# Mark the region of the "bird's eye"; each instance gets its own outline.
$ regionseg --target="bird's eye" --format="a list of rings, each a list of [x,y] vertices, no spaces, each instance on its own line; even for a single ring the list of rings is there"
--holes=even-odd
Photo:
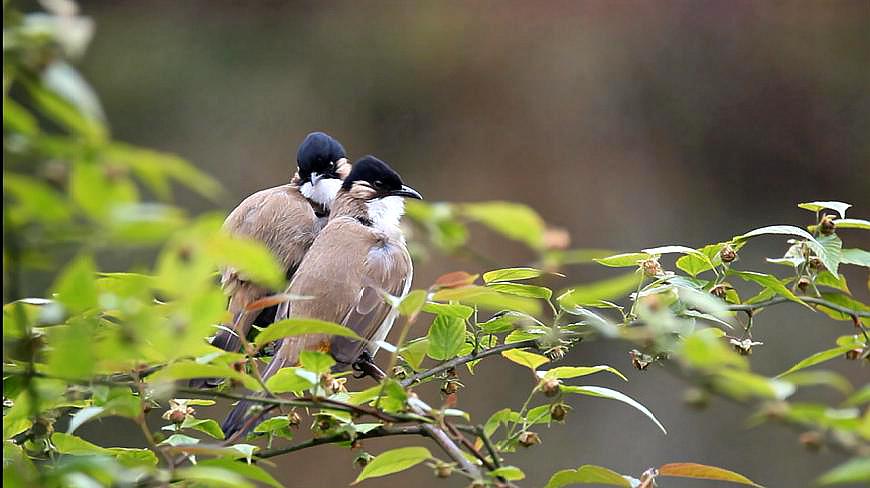
[[[374,185],[378,187],[384,186],[382,180],[376,180],[375,182],[374,180]]]
[[[332,161],[329,162],[329,167],[332,168],[335,166],[335,163]]]

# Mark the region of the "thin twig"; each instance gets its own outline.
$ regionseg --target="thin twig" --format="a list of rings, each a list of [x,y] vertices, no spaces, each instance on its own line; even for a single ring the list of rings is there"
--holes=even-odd
[[[327,444],[350,441],[352,440],[348,433],[344,432],[332,436],[316,438],[287,447],[265,450],[258,453],[255,457],[264,459],[282,455],[317,446]],[[404,426],[381,426],[364,433],[359,433],[354,436],[353,440],[360,440],[372,438],[406,435],[416,435],[427,436],[422,425],[408,425]]]
[[[512,343],[504,344],[485,350],[452,359],[430,369],[411,376],[401,381],[401,386],[406,387],[431,377],[448,370],[467,363],[509,350],[527,348],[538,348],[537,340],[532,339]]]

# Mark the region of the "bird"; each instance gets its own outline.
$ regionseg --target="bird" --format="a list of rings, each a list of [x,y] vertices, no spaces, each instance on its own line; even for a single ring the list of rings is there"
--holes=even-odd
[[[298,168],[290,183],[258,191],[245,199],[227,216],[222,229],[233,236],[253,239],[265,245],[278,261],[289,282],[318,233],[325,224],[334,199],[350,169],[345,149],[336,139],[323,132],[312,132],[305,137],[297,151]],[[229,297],[228,308],[233,322],[223,325],[211,341],[212,345],[226,351],[238,351],[242,337],[248,334],[252,324],[265,325],[272,323],[276,307],[268,307],[264,310],[248,310],[252,304],[276,292],[248,280],[234,268],[224,268],[221,277],[221,286]],[[189,381],[192,387],[215,387],[223,380],[214,378],[202,378]]]
[[[413,275],[413,266],[399,222],[404,212],[404,198],[422,199],[420,193],[404,184],[399,174],[383,161],[371,155],[356,160],[335,199],[328,222],[319,234],[294,275],[286,292],[290,296],[301,295],[309,299],[286,302],[279,307],[276,318],[310,318],[338,323],[352,329],[363,341],[321,334],[285,337],[262,376],[266,380],[283,367],[297,365],[302,351],[328,351],[336,361],[335,371],[345,370],[350,366],[358,370],[373,365],[372,359],[397,318],[398,310],[384,300],[384,292],[401,298],[409,292]],[[221,425],[226,436],[240,435],[251,428],[248,411],[254,402],[240,401]]]

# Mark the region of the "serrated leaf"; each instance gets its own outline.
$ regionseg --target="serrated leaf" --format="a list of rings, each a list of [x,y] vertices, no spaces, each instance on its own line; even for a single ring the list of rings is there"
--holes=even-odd
[[[357,340],[363,340],[353,330],[335,323],[314,319],[298,319],[292,318],[282,320],[274,323],[260,332],[257,337],[257,346],[261,347],[274,341],[285,337],[312,334],[321,334],[347,337]]]
[[[426,302],[422,309],[425,312],[437,315],[443,315],[460,318],[460,319],[465,320],[469,318],[473,314],[474,310],[473,308],[465,305],[457,304],[447,304],[432,302]]]
[[[490,271],[483,274],[483,281],[488,284],[498,282],[524,280],[538,277],[543,275],[546,272],[533,268],[524,267],[520,268],[507,268]]]
[[[301,364],[304,369],[318,374],[322,374],[328,372],[332,366],[336,364],[336,362],[330,354],[317,351],[304,351],[299,354]]]
[[[628,404],[642,413],[650,419],[667,435],[667,431],[659,421],[645,406],[628,396],[618,391],[603,387],[593,386],[562,386],[562,391],[568,393],[572,393],[610,399],[619,401]]]
[[[219,424],[215,420],[209,419],[198,419],[191,417],[186,417],[180,428],[188,428],[205,433],[214,438],[219,439],[224,439],[224,434]]]
[[[813,202],[799,203],[797,207],[814,212],[818,212],[825,209],[835,210],[841,217],[845,217],[846,210],[852,206],[851,204],[834,201],[815,201]]]
[[[638,267],[642,261],[649,259],[651,257],[648,253],[641,252],[635,253],[624,253],[610,256],[598,259],[594,259],[594,261],[602,265],[610,267]]]
[[[598,365],[600,366],[586,367],[567,366],[554,368],[544,371],[537,371],[538,376],[545,379],[569,379],[588,375],[604,371],[609,372],[619,377],[625,381],[629,380],[615,368],[605,365]]]
[[[545,488],[560,488],[571,485],[578,484],[593,484],[632,488],[632,484],[623,476],[607,468],[594,465],[584,465],[574,470],[569,469],[558,471],[551,477]]]
[[[280,370],[266,380],[266,386],[272,393],[288,393],[286,392],[300,393],[314,385],[310,379],[298,373],[305,371],[297,367],[287,367]]]
[[[544,356],[530,352],[518,349],[514,349],[512,350],[504,351],[500,354],[507,359],[518,364],[528,368],[534,371],[540,366],[550,361],[548,358]]]
[[[733,274],[738,276],[745,281],[752,281],[773,292],[790,300],[810,308],[806,303],[801,300],[778,279],[774,276],[767,274],[748,271],[741,271],[731,270],[728,274]]]
[[[466,326],[463,320],[453,317],[439,315],[434,320],[431,325],[427,335],[428,343],[427,355],[433,359],[440,360],[446,360],[451,359],[457,355],[465,342],[466,333]]]
[[[694,463],[672,463],[663,465],[658,468],[659,476],[725,481],[758,487],[761,486],[742,475],[732,471],[717,467]]]
[[[494,283],[487,286],[502,293],[530,298],[538,298],[540,299],[549,300],[552,295],[552,291],[545,287],[532,285],[513,283]]]
[[[403,298],[398,307],[399,313],[404,316],[410,316],[419,312],[426,301],[427,295],[427,290],[414,290]]]
[[[360,474],[352,484],[356,484],[366,479],[384,476],[405,470],[433,457],[427,448],[421,447],[406,447],[387,451],[377,456],[368,463]]]

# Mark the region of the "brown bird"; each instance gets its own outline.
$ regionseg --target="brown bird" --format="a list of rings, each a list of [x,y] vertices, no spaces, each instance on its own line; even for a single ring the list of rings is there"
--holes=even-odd
[[[312,297],[310,299],[286,302],[278,310],[276,320],[289,317],[312,318],[339,323],[355,331],[365,342],[321,334],[286,337],[263,375],[267,379],[283,367],[297,365],[301,351],[310,350],[329,351],[337,362],[336,371],[361,362],[370,364],[380,342],[385,339],[399,312],[385,301],[383,292],[400,297],[407,294],[412,280],[412,264],[399,223],[404,211],[403,197],[422,198],[418,192],[403,184],[401,177],[384,162],[372,156],[367,156],[355,162],[333,204],[328,223],[319,234],[295,274],[287,291],[288,295]],[[237,404],[222,426],[227,437],[252,426],[245,426],[252,403],[243,401]]]
[[[256,240],[265,244],[281,265],[286,277],[290,280],[319,232],[325,224],[334,199],[350,169],[344,148],[337,140],[322,132],[313,132],[304,139],[297,152],[298,169],[290,183],[260,191],[248,197],[232,211],[222,226],[232,235]],[[232,316],[232,323],[222,326],[210,344],[227,351],[238,351],[242,337],[246,335],[255,322],[266,326],[273,321],[274,307],[264,310],[246,310],[251,304],[276,292],[247,280],[232,267],[222,271],[221,284],[230,298],[228,308]],[[218,379],[198,379],[190,381],[193,387],[215,386],[222,381]]]

